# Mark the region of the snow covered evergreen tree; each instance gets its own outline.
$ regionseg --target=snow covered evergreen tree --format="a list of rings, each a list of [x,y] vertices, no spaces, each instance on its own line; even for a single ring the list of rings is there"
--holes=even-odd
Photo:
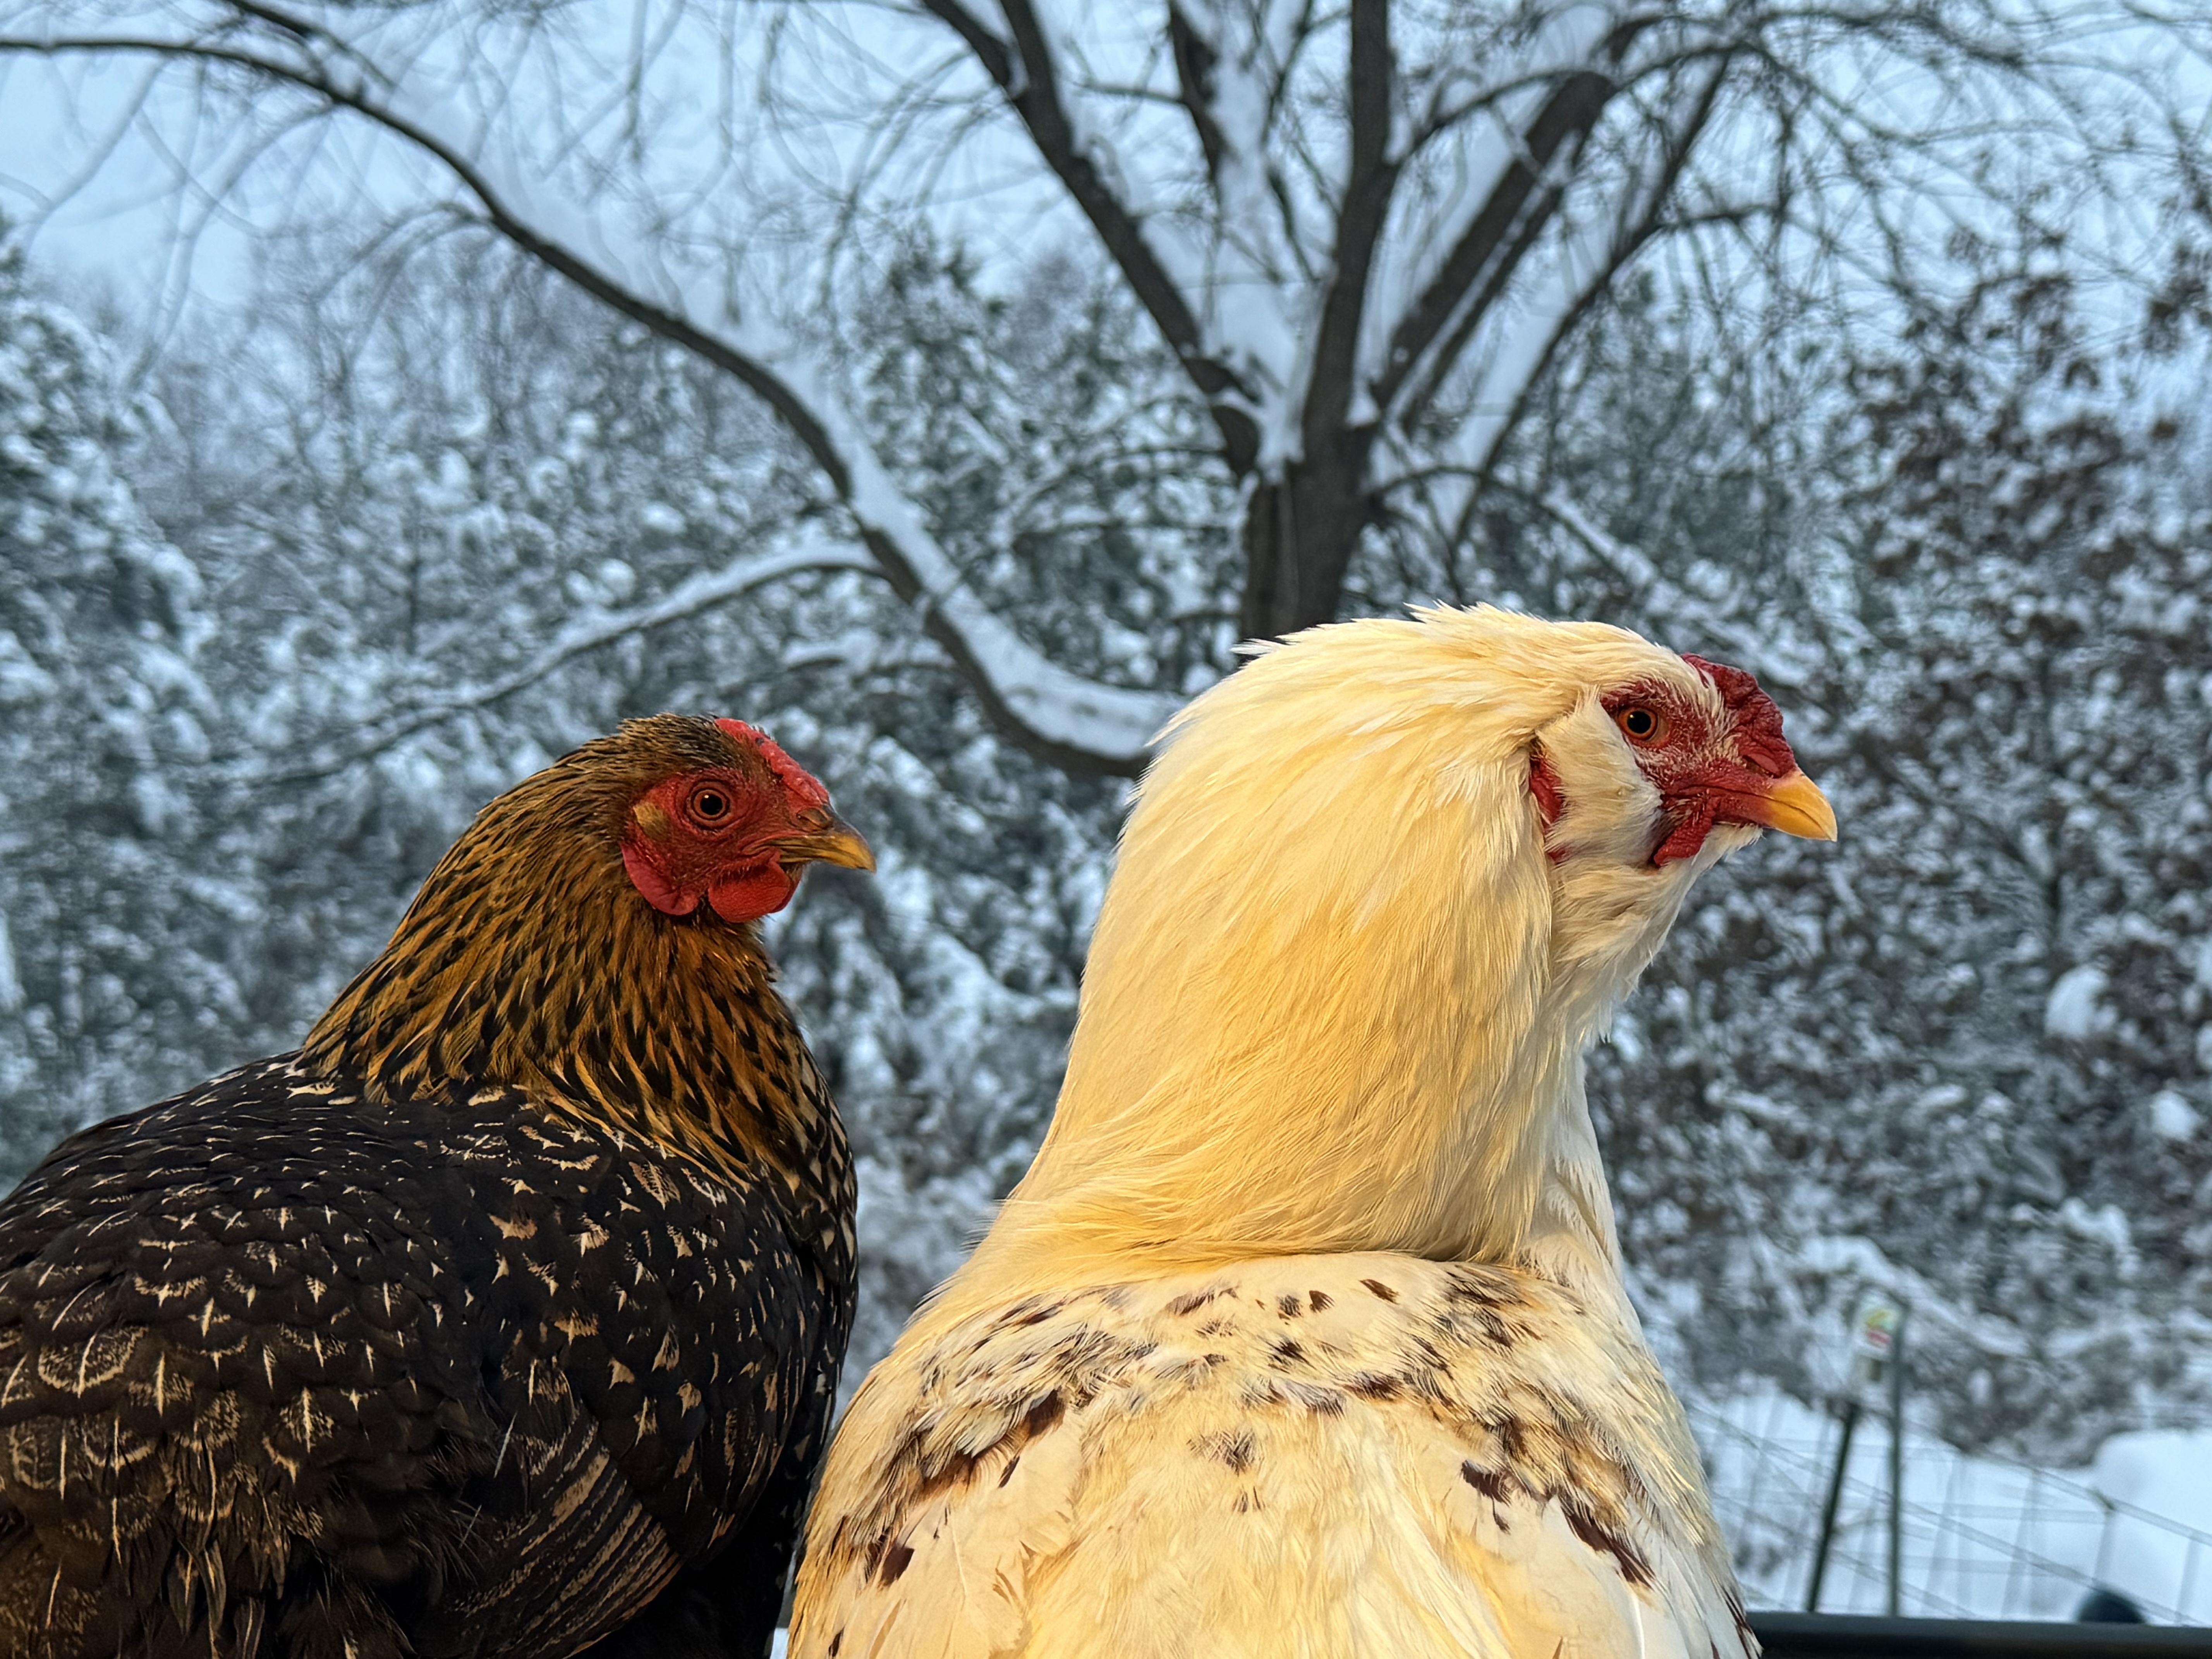
[[[114,460],[125,433],[98,343],[77,320],[32,288],[21,255],[0,240],[0,1151],[18,1168],[66,1128],[110,1105],[192,1080],[240,1010],[233,974],[240,893],[210,854],[211,829],[185,784],[187,769],[207,756],[212,698],[194,663],[207,629],[197,574],[140,509]]]
[[[1912,1308],[1914,1381],[1954,1441],[2071,1458],[2119,1428],[2197,1413],[2212,1390],[2212,1359],[2198,1334],[2212,1305],[2203,1205],[2212,1194],[2212,1072],[2206,878],[2212,871],[2212,647],[2199,618],[2212,563],[2212,520],[2187,510],[2172,436],[2110,384],[2133,354],[2088,344],[2069,283],[2035,270],[1974,270],[1955,309],[1917,322],[1893,349],[1832,367],[1820,469],[1759,463],[1757,494],[1700,533],[1725,573],[1688,561],[1690,595],[1668,595],[1652,626],[1682,644],[1743,654],[1789,697],[1799,750],[1837,799],[1844,836],[1836,849],[1762,848],[1780,866],[1708,882],[1596,1072],[1629,1255],[1686,1364],[1711,1387],[1752,1371],[1817,1397],[1858,1298],[1871,1288]],[[1668,440],[1648,433],[1653,465],[1668,465]]]
[[[1716,1389],[1756,1373],[1813,1395],[1855,1297],[1871,1284],[1911,1297],[1921,1384],[1956,1438],[2054,1454],[2200,1401],[2212,1039],[2204,890],[2208,657],[2195,623],[2211,542],[2159,435],[2117,418],[2061,287],[1999,271],[1894,350],[1853,356],[1813,328],[1802,354],[1728,336],[1645,289],[1560,361],[1472,539],[1448,550],[1406,526],[1374,539],[1351,575],[1361,611],[1441,597],[1610,617],[1759,672],[1845,821],[1839,848],[1765,846],[1710,882],[1593,1075],[1639,1293],[1681,1372]],[[24,999],[4,1028],[16,1166],[65,1118],[136,1105],[187,1074],[284,1045],[382,935],[427,866],[483,799],[582,737],[651,708],[703,708],[761,720],[823,775],[883,855],[879,877],[813,878],[776,926],[778,953],[853,1126],[862,1163],[866,1291],[854,1376],[959,1255],[1043,1132],[1120,814],[1121,785],[1044,766],[1003,738],[898,600],[838,561],[838,503],[729,383],[483,248],[451,243],[423,301],[367,267],[235,341],[171,357],[129,464],[199,581],[119,494],[92,346],[15,289],[12,388],[39,384],[40,431],[91,445],[69,477],[102,479],[102,565],[40,553],[71,615],[5,659],[24,719],[11,732],[7,908]],[[917,245],[885,264],[872,307],[881,339],[851,375],[933,537],[1036,639],[1089,672],[1195,686],[1233,635],[1233,481],[1189,441],[1201,416],[1113,290],[1066,264],[994,295],[957,254]],[[166,738],[83,775],[64,683],[89,706],[191,714],[204,748]],[[131,819],[76,866],[36,839],[50,812],[134,796],[144,776],[179,805],[159,836]],[[153,633],[110,604],[104,570],[164,571]],[[64,939],[108,998],[64,1047]],[[43,462],[8,495],[53,520],[59,464]],[[127,871],[180,860],[149,900]]]

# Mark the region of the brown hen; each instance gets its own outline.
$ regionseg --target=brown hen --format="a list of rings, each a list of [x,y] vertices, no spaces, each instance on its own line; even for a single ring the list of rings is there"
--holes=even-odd
[[[827,793],[764,735],[738,722],[666,715],[587,744],[490,804],[432,873],[390,943],[313,1027],[304,1046],[71,1138],[0,1206],[0,1652],[39,1659],[560,1659],[566,1655],[762,1655],[770,1641],[797,1516],[819,1454],[854,1305],[853,1176],[842,1124],[763,953],[756,921],[787,902],[808,860],[871,867],[866,845],[830,811]]]

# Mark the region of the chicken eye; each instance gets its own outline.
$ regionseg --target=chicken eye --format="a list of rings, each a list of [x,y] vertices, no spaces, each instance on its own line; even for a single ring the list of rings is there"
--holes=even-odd
[[[1659,711],[1644,705],[1632,705],[1619,710],[1615,716],[1616,722],[1622,732],[1633,743],[1641,746],[1652,746],[1664,741],[1669,724]]]
[[[690,815],[702,823],[716,824],[726,818],[732,809],[731,799],[726,791],[713,786],[704,786],[692,792],[688,803]]]

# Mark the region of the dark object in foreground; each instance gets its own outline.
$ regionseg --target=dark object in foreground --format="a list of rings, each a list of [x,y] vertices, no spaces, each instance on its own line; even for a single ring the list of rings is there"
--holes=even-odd
[[[2212,1659],[2212,1628],[2136,1625],[1888,1618],[1753,1612],[1748,1617],[1766,1659]]]
[[[733,722],[662,716],[588,745],[491,804],[432,874],[387,947],[319,1022],[301,1053],[258,1063],[71,1139],[0,1206],[0,1652],[28,1659],[561,1659],[605,1638],[593,1656],[763,1655],[779,1607],[796,1516],[819,1453],[853,1307],[853,1180],[842,1128],[763,953],[754,921],[788,900],[805,860],[869,861],[818,786],[760,733]]]
[[[2148,1621],[2141,1608],[2127,1595],[2104,1586],[2094,1586],[2077,1605],[2074,1618],[2078,1622],[2108,1624],[2142,1624]]]

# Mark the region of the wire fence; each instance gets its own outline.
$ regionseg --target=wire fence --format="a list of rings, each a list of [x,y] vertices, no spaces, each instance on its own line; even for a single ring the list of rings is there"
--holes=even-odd
[[[1906,1617],[2069,1620],[2093,1588],[2122,1592],[2153,1622],[2212,1625],[2212,1534],[2102,1494],[2078,1480],[1984,1455],[1968,1458],[1940,1441],[1914,1435],[1907,1425],[1898,1612]],[[1705,1457],[1717,1518],[1734,1547],[1737,1569],[1752,1607],[1803,1611],[1811,1582],[1823,1503],[1833,1470],[1841,1425],[1778,1395],[1718,1403],[1685,1401]],[[1818,1612],[1877,1613],[1887,1610],[1889,1536],[1887,1425],[1863,1418],[1846,1467]]]

